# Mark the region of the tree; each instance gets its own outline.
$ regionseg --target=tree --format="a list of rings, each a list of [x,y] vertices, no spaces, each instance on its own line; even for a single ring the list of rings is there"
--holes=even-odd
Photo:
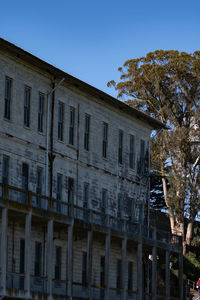
[[[200,208],[200,167],[199,163],[194,164],[198,156],[198,146],[196,142],[200,140],[200,51],[197,51],[192,54],[171,50],[167,51],[161,50],[149,53],[144,57],[127,60],[122,67],[118,69],[121,73],[120,81],[117,84],[113,81],[109,81],[108,86],[114,86],[118,93],[118,98],[126,96],[127,104],[132,106],[167,124],[169,129],[158,133],[153,139],[152,144],[153,158],[154,162],[160,166],[165,203],[169,213],[171,229],[172,233],[177,233],[181,234],[183,238],[184,253],[186,250],[186,244],[190,244],[192,237],[194,220]],[[187,216],[188,222],[186,233],[184,227],[184,220]],[[169,182],[170,188],[167,190],[167,182]]]

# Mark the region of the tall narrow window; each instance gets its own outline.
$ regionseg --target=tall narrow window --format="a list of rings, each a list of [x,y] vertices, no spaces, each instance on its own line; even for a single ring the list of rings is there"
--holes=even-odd
[[[64,121],[63,117],[64,113],[64,104],[61,102],[59,102],[58,107],[58,139],[62,141],[63,141],[63,125]]]
[[[102,150],[102,154],[105,159],[107,156],[107,151],[108,135],[108,125],[107,123],[103,123],[103,135]]]
[[[58,201],[62,201],[62,175],[61,174],[57,174],[57,199]]]
[[[130,141],[129,150],[129,167],[133,169],[135,168],[135,150],[134,152],[135,148],[135,139],[133,135],[130,135],[130,138],[129,143]]]
[[[26,240],[22,239],[20,241],[20,273],[23,274],[25,270],[24,265],[25,248],[25,241]]]
[[[24,92],[24,126],[29,127],[30,125],[30,102],[31,92],[31,88],[26,86]]]
[[[74,107],[70,107],[70,119],[69,134],[69,144],[74,145],[74,132],[75,116],[75,109]]]
[[[42,194],[42,168],[38,167],[37,170],[37,180],[36,193],[38,194]]]
[[[133,290],[133,262],[128,262],[128,290],[131,291]]]
[[[107,190],[103,189],[102,192],[102,198],[101,207],[101,211],[104,213],[106,213],[107,203]]]
[[[105,256],[101,256],[100,265],[100,283],[101,287],[104,287],[105,285]]]
[[[19,270],[20,274],[24,274],[25,270],[25,241],[26,240],[22,239],[20,241],[20,248],[19,261],[20,259],[19,264]],[[24,290],[24,277],[22,276],[20,276],[19,281],[19,286],[20,290]]]
[[[41,195],[42,193],[42,168],[38,167],[37,170],[37,176],[36,189],[36,193]],[[41,206],[42,199],[38,196],[36,198],[36,203],[38,208],[42,207]]]
[[[38,130],[39,132],[43,132],[44,115],[44,94],[40,93],[39,94],[38,112]]]
[[[29,168],[28,164],[24,163],[22,165],[22,189],[27,190],[28,190],[28,178]]]
[[[123,131],[121,130],[119,130],[119,140],[118,155],[118,160],[119,164],[122,164],[123,162]]]
[[[11,95],[12,83],[12,79],[8,78],[7,76],[5,79],[5,94],[4,111],[4,116],[6,119],[10,119],[10,113],[11,99]]]
[[[145,157],[145,142],[146,141],[142,140],[140,142],[140,174],[144,174]]]
[[[84,208],[88,208],[89,204],[89,184],[88,183],[84,183],[84,187],[83,200],[83,206]]]
[[[88,151],[89,151],[89,142],[90,126],[90,116],[86,114],[85,117],[85,126],[84,141],[84,149]]]
[[[35,256],[34,271],[34,275],[37,276],[41,276],[41,275],[42,267],[41,269],[42,263],[42,243],[40,242],[35,242]]]
[[[82,255],[82,285],[85,286],[87,285],[87,252],[83,252]]]
[[[122,264],[121,260],[118,259],[117,262],[117,273],[116,284],[116,288],[121,288],[122,287],[121,284],[121,276],[122,268]]]
[[[122,201],[123,199],[121,194],[118,194],[118,208],[117,212],[118,218],[121,218],[122,216],[122,209],[123,205],[122,207]]]
[[[4,184],[8,184],[9,182],[9,157],[5,155],[3,157],[2,175],[2,181]]]
[[[68,203],[74,204],[73,203],[74,193],[74,179],[69,177],[68,180]]]
[[[61,258],[62,248],[58,246],[56,246],[55,253],[56,251],[55,255],[56,253],[55,268],[55,279],[57,280],[61,280],[61,263],[62,259]]]

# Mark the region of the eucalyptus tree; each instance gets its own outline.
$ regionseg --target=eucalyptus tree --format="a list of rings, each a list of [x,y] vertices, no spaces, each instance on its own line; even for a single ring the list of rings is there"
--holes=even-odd
[[[166,51],[162,50],[157,50],[154,52],[150,52],[144,57],[127,60],[122,67],[118,69],[121,74],[119,83],[113,81],[108,82],[108,86],[114,86],[118,93],[118,98],[125,98],[126,103],[163,122],[167,125],[168,129],[158,133],[152,141],[152,157],[153,163],[159,164],[166,207],[168,209],[172,233],[179,233],[183,238],[184,253],[186,250],[186,245],[191,243],[194,221],[200,208],[200,180],[199,161],[196,162],[199,154],[200,128],[200,50],[190,54],[173,50]],[[184,221],[186,217],[188,221],[186,232],[184,228]],[[168,181],[171,188],[167,189],[167,181]]]

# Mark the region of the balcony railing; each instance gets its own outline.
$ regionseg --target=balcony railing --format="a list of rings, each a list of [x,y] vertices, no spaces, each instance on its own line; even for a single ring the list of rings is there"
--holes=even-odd
[[[142,226],[138,222],[134,222],[134,220],[129,220],[123,219],[98,211],[78,206],[67,202],[61,201],[41,195],[15,187],[0,183],[0,197],[1,201],[5,203],[10,201],[16,203],[20,204],[20,208],[23,209],[23,206],[26,206],[38,209],[42,211],[51,212],[64,216],[67,216],[84,222],[93,224],[109,228],[115,231],[127,233],[135,237],[141,237],[152,240],[155,239],[163,243],[167,244],[171,243],[181,245],[181,236],[172,235],[170,232],[159,230],[156,231],[156,237],[153,233],[154,229],[155,228]]]

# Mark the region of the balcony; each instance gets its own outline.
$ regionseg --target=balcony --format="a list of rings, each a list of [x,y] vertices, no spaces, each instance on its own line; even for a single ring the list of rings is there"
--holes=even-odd
[[[180,236],[173,235],[169,232],[160,230],[156,230],[156,234],[154,234],[154,228],[145,226],[133,221],[119,218],[94,210],[86,208],[81,207],[73,204],[62,201],[55,200],[55,199],[46,197],[46,196],[37,194],[33,192],[25,190],[15,187],[0,183],[0,202],[12,208],[14,204],[19,210],[27,210],[31,208],[41,212],[44,212],[45,214],[52,213],[56,216],[68,217],[89,224],[93,224],[105,228],[109,228],[114,231],[121,233],[125,233],[129,235],[135,239],[142,238],[148,240],[155,240],[163,244],[167,244],[171,243],[177,246],[181,245],[182,241]]]

